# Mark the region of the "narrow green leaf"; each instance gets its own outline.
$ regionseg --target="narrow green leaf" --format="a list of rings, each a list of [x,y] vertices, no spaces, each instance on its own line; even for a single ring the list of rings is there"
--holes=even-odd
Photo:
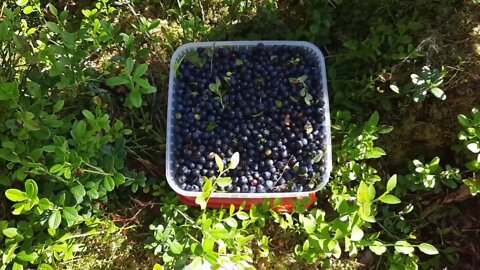
[[[134,73],[134,77],[138,78],[142,76],[146,73],[148,69],[148,65],[146,64],[141,64],[137,66]]]
[[[231,184],[232,182],[232,178],[228,177],[219,177],[221,178],[217,178],[215,182],[217,185],[223,188],[224,188]]]
[[[133,59],[129,57],[126,61],[126,64],[125,65],[129,74],[131,74],[131,73],[133,70],[134,61]]]
[[[9,189],[5,191],[5,196],[11,201],[16,202],[20,202],[28,199],[28,197],[26,193],[21,191],[17,189]]]
[[[117,186],[121,185],[125,183],[125,176],[123,174],[119,173],[115,173],[112,178],[113,178],[114,181]]]
[[[25,6],[28,2],[28,0],[16,0],[16,4],[19,6]]]
[[[78,216],[78,211],[73,207],[64,207],[62,211],[63,218],[68,221],[77,221],[79,214]]]
[[[227,225],[234,229],[237,228],[238,224],[236,220],[234,218],[230,217],[228,219],[227,217],[224,221]]]
[[[25,262],[29,262],[32,263],[34,261],[38,258],[38,254],[36,252],[28,253],[24,251],[21,251],[21,252],[17,254],[16,258],[20,260]]]
[[[302,222],[303,227],[308,234],[312,234],[316,229],[315,223],[311,218],[305,217]]]
[[[2,232],[5,236],[9,238],[13,238],[18,235],[18,231],[17,228],[7,228],[2,231]]]
[[[445,95],[444,91],[437,87],[435,87],[430,90],[433,95],[438,98],[442,100],[445,100],[446,99],[446,95]]]
[[[387,249],[382,243],[378,241],[374,241],[372,245],[369,246],[369,249],[374,253],[379,256],[386,252]]]
[[[400,253],[407,254],[407,255],[412,253],[413,251],[414,253],[414,247],[412,247],[412,245],[407,242],[402,240],[403,241],[397,241],[395,244],[395,250]]]
[[[399,87],[395,85],[394,86],[393,84],[389,86],[392,91],[398,94],[399,92]]]
[[[23,13],[27,15],[33,12],[34,12],[34,7],[32,6],[25,6],[23,9]]]
[[[397,204],[401,203],[401,200],[397,197],[393,195],[388,194],[386,195],[381,198],[381,202],[388,204]]]
[[[115,183],[112,177],[110,176],[105,176],[103,181],[103,185],[105,189],[109,192],[113,191],[113,190],[115,187]]]
[[[142,99],[141,94],[137,89],[133,89],[129,94],[127,97],[127,98],[132,105],[137,108],[141,107],[142,103]]]
[[[34,199],[37,197],[38,191],[38,187],[35,181],[31,179],[27,179],[29,180],[26,180],[25,185],[26,193],[29,198],[33,200]]]
[[[230,169],[235,169],[238,165],[240,160],[240,156],[238,152],[235,152],[232,156],[230,161],[229,168]]]
[[[75,198],[77,202],[77,204],[79,204],[84,201],[83,200],[83,199],[86,193],[84,186],[80,184],[79,184],[75,186],[71,188],[70,187],[70,191]]]
[[[418,247],[420,251],[428,255],[435,255],[439,253],[437,249],[432,245],[428,243],[421,243]]]
[[[475,153],[479,153],[480,151],[480,144],[476,142],[471,143],[467,144],[467,148],[472,152]]]
[[[126,85],[130,83],[130,81],[127,77],[121,76],[117,76],[115,77],[109,77],[111,78],[107,79],[106,84],[110,87],[114,87],[120,85]]]
[[[387,183],[386,188],[388,192],[392,191],[396,186],[397,184],[397,175],[395,174],[392,176],[391,176]]]
[[[470,127],[471,124],[469,119],[464,115],[463,114],[459,114],[457,117],[458,120],[461,125],[465,127]]]
[[[214,156],[216,164],[218,168],[219,172],[223,172],[224,168],[224,164],[221,158],[221,157],[214,153]]]
[[[250,218],[248,214],[247,213],[243,211],[240,211],[236,213],[237,218],[241,220],[248,220]]]
[[[379,114],[376,110],[370,117],[368,121],[367,120],[367,124],[369,127],[373,127],[378,125],[379,119]]]
[[[64,100],[60,100],[58,101],[57,101],[53,107],[53,112],[56,113],[58,112],[63,108],[64,104]]]
[[[354,225],[352,229],[350,240],[351,238],[351,241],[359,241],[363,238],[364,234],[363,230],[359,227],[356,225]]]
[[[50,216],[48,220],[48,224],[49,228],[53,229],[57,229],[59,227],[61,220],[61,215],[59,210],[54,210]]]
[[[363,181],[361,181],[357,190],[357,200],[359,203],[368,202],[369,200],[368,192],[368,188],[367,184]]]

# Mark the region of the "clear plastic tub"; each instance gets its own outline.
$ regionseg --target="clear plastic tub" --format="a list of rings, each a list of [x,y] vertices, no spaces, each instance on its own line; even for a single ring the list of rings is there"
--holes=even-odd
[[[322,177],[321,181],[314,190],[303,192],[278,192],[256,193],[235,193],[229,192],[225,193],[217,192],[212,193],[209,203],[213,206],[220,206],[224,204],[228,205],[234,201],[236,205],[246,200],[247,206],[249,203],[256,204],[265,199],[285,198],[285,201],[293,201],[293,198],[302,198],[307,197],[312,198],[313,194],[322,188],[327,184],[332,168],[331,129],[329,105],[325,63],[323,53],[316,46],[311,43],[302,41],[218,41],[214,42],[204,42],[188,43],[181,46],[175,51],[172,57],[170,67],[168,105],[167,132],[166,161],[166,177],[169,184],[174,191],[181,197],[183,202],[192,205],[195,199],[202,192],[194,192],[181,189],[177,181],[174,177],[174,163],[173,126],[175,114],[175,93],[176,89],[175,66],[187,52],[201,48],[218,48],[222,47],[237,48],[248,48],[253,47],[261,43],[267,48],[276,45],[282,45],[296,47],[300,47],[311,53],[316,59],[320,68],[323,92],[324,110],[325,118],[324,125],[326,149],[324,153],[325,174]]]

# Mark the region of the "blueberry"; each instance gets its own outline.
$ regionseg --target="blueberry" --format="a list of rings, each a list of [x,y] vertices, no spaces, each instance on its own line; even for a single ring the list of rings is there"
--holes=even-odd
[[[314,163],[313,158],[326,149],[326,136],[324,131],[325,117],[322,85],[318,62],[310,53],[299,47],[277,46],[266,46],[261,43],[251,48],[218,48],[212,57],[205,48],[196,49],[198,56],[204,63],[201,67],[185,59],[180,65],[176,79],[173,138],[174,158],[173,168],[180,187],[185,190],[196,191],[203,185],[202,176],[213,177],[219,174],[213,153],[217,154],[227,166],[234,152],[240,152],[240,165],[227,173],[233,180],[233,186],[226,187],[223,191],[240,192],[264,192],[270,190],[276,185],[289,186],[291,190],[299,191],[312,189],[307,182],[297,182],[325,174],[325,160]],[[316,102],[309,106],[300,99],[297,103],[290,99],[304,87],[302,84],[292,85],[288,78],[303,76],[307,76],[305,83]],[[209,84],[215,84],[217,78],[223,79],[229,77],[227,93],[222,100],[225,106],[223,109],[217,97],[209,88]],[[305,125],[309,121],[314,130],[306,135]],[[294,174],[291,169],[296,162],[302,164]],[[291,61],[299,58],[299,62]]]
[[[269,180],[268,180],[266,181],[265,182],[265,186],[267,190],[271,189],[272,188],[274,184],[273,181]]]

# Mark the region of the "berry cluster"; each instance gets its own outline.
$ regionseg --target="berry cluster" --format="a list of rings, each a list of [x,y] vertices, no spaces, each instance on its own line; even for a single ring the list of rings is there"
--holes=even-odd
[[[173,123],[174,175],[181,188],[188,191],[200,191],[204,183],[202,176],[213,178],[218,173],[213,153],[217,154],[227,162],[234,152],[240,152],[240,162],[237,168],[228,172],[233,182],[221,191],[241,193],[290,191],[297,192],[314,190],[325,172],[323,154],[326,149],[324,102],[322,89],[320,64],[313,53],[301,47],[287,46],[273,46],[267,47],[260,43],[256,47],[246,48],[202,48],[186,54],[177,66],[176,87],[174,94]]]

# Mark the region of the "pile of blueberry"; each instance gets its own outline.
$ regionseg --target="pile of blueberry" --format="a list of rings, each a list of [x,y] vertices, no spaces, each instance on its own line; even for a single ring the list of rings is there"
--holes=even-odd
[[[200,191],[204,183],[202,175],[213,179],[219,173],[212,152],[217,154],[227,162],[234,152],[240,152],[240,162],[237,168],[227,173],[232,179],[232,184],[221,190],[227,192],[244,193],[279,192],[288,191],[297,192],[313,190],[320,183],[325,171],[324,153],[326,149],[325,120],[320,64],[313,53],[301,47],[289,46],[265,46],[261,43],[254,47],[246,48],[231,48],[225,47],[203,48],[187,53],[176,66],[176,84],[174,95],[172,122],[173,130],[173,173],[181,188],[188,191]]]

